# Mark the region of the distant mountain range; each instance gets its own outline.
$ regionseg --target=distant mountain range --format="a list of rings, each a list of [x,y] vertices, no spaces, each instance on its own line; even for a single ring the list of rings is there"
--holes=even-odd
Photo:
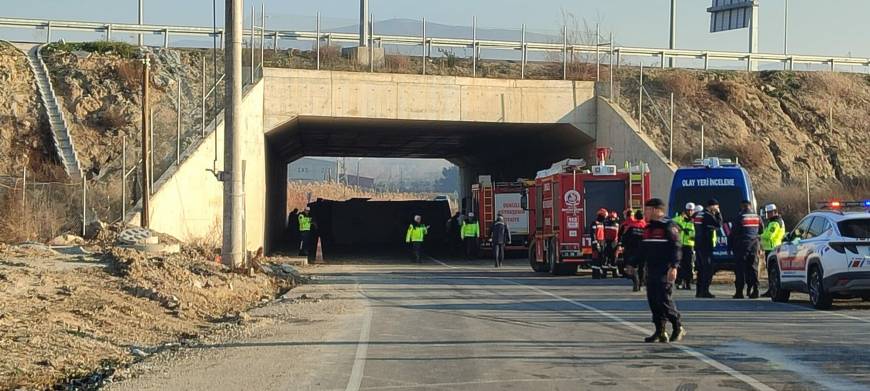
[[[375,22],[374,27],[375,34],[392,35],[421,36],[422,32],[422,20],[398,18]],[[428,37],[449,38],[472,38],[472,28],[468,26],[459,26],[428,22],[426,22],[426,33]],[[494,29],[477,27],[477,39],[491,40],[521,41],[522,37],[521,29]],[[526,31],[526,42],[557,42],[561,41],[560,35],[556,34],[552,35]],[[358,24],[329,29],[330,32],[357,33],[359,29]]]

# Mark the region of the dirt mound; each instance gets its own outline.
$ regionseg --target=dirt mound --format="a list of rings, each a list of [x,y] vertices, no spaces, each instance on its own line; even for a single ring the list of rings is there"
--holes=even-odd
[[[45,179],[53,179],[55,175],[63,173],[57,159],[47,119],[41,109],[41,104],[34,76],[28,65],[25,55],[10,45],[0,42],[0,102],[0,164],[0,175],[11,175],[20,176],[25,166],[29,169],[29,176]]]
[[[749,170],[760,202],[774,202],[785,205],[793,216],[806,211],[805,178],[808,173],[814,199],[864,197],[870,193],[870,160],[865,152],[870,148],[870,131],[867,127],[867,115],[870,111],[870,75],[822,72],[790,72],[778,71],[754,73],[740,72],[680,70],[645,70],[645,85],[662,114],[666,116],[670,92],[675,94],[674,159],[684,166],[700,156],[700,125],[705,125],[705,156],[738,157],[741,164]],[[660,150],[667,151],[669,134],[655,110],[646,106],[643,131],[653,139]],[[637,70],[625,70],[621,76],[621,106],[637,116]]]
[[[0,361],[0,384],[5,388],[50,388],[60,384],[75,384],[80,381],[89,382],[111,373],[114,367],[128,364],[171,343],[183,342],[215,330],[221,320],[237,321],[246,309],[285,290],[289,283],[260,274],[249,276],[232,273],[205,258],[202,252],[186,247],[182,253],[164,257],[148,257],[133,250],[116,249],[104,258],[103,263],[61,270],[39,266],[48,259],[31,254],[14,254],[5,246],[0,253],[0,318],[0,348],[4,353]]]

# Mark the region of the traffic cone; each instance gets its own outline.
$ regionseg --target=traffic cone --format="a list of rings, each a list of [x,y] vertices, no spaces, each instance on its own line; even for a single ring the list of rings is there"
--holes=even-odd
[[[317,243],[315,261],[318,263],[323,263],[324,261],[323,253],[320,238],[318,238]]]

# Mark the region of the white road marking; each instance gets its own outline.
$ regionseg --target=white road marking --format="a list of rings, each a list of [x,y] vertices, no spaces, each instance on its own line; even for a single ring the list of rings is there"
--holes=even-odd
[[[368,307],[364,316],[359,339],[352,369],[345,391],[359,391],[363,378],[369,340],[372,315],[372,310]]]
[[[412,384],[397,386],[390,386],[368,387],[363,390],[377,390],[400,389],[425,388],[440,387],[474,386],[475,385],[511,383],[519,383],[556,382],[560,381],[565,382],[576,382],[588,380],[588,378],[535,378],[533,379],[515,379],[493,380],[486,380],[462,382],[426,383],[428,384]]]
[[[754,378],[728,366],[687,346],[675,343],[670,345],[678,348],[685,353],[745,383],[754,389],[760,391],[773,391],[775,390]],[[541,289],[536,287],[525,285],[511,280],[499,278],[500,280],[532,290],[552,297],[606,317],[630,329],[646,334],[648,330],[644,328],[610,313],[591,306]],[[432,258],[433,261],[439,264],[452,269],[458,269],[436,259]]]

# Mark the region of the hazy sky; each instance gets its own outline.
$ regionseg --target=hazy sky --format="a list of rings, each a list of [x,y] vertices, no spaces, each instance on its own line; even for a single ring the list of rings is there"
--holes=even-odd
[[[617,45],[663,47],[667,45],[668,31],[669,0],[448,0],[428,1],[402,0],[371,0],[371,10],[377,19],[426,17],[428,21],[457,25],[470,25],[472,16],[477,15],[480,27],[518,27],[525,22],[531,30],[555,30],[560,28],[562,9],[592,23],[601,22],[603,32],[615,32]],[[846,56],[851,52],[855,57],[870,57],[870,33],[866,21],[870,11],[870,0],[830,0],[826,1],[790,0],[790,23],[789,46],[792,53]],[[135,22],[138,0],[0,0],[0,16],[7,17]],[[708,0],[678,0],[678,48],[745,51],[748,45],[747,30],[713,34],[708,33],[709,17],[705,9],[712,3]],[[350,22],[358,16],[358,0],[265,0],[267,14],[273,15],[273,27],[304,29],[312,24],[303,22],[319,10],[323,16]],[[212,0],[145,0],[145,23],[200,25],[210,26],[212,22]],[[783,6],[786,0],[760,0],[760,48],[762,52],[781,52],[783,44]],[[245,1],[247,11],[253,3],[259,8],[261,2]],[[222,11],[223,1],[218,1],[218,6]]]

